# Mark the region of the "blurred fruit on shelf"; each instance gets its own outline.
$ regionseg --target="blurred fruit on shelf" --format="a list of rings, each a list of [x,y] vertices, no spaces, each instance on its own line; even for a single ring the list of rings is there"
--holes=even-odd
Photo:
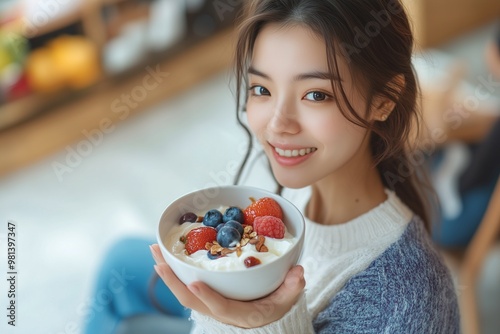
[[[79,89],[87,87],[98,81],[101,75],[100,59],[98,50],[94,43],[82,36],[69,36],[65,35],[56,38],[43,47],[35,50],[29,55],[26,69],[29,83],[32,89],[39,92],[54,92],[67,87],[74,89]]]
[[[12,101],[27,95],[32,92],[31,91],[27,78],[26,73],[22,73],[18,78],[18,80],[14,83],[7,89],[6,96],[7,101]]]
[[[78,36],[62,36],[53,40],[50,44],[54,61],[59,71],[63,76],[66,83],[72,88],[77,89],[84,88],[93,84],[100,78],[100,59],[98,50],[94,43],[84,37]]]
[[[12,63],[22,64],[25,60],[28,50],[28,41],[23,37],[13,32],[0,30],[0,72],[7,66]]]
[[[26,68],[28,79],[28,83],[33,90],[39,92],[46,93],[58,91],[64,87],[64,81],[62,76],[58,69],[52,56],[51,50],[47,48],[40,48],[35,50],[29,55]]]
[[[1,71],[11,63],[11,58],[7,51],[3,48],[0,48],[0,71]]]
[[[19,35],[13,32],[0,30],[0,100],[10,100],[11,98],[10,93],[15,85],[18,83],[23,73],[23,68],[28,50],[28,43],[26,39]],[[18,91],[16,86],[16,92],[21,94],[22,90]]]

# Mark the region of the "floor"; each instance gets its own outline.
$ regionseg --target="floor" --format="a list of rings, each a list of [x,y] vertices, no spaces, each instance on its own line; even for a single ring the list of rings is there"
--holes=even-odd
[[[4,243],[9,219],[17,223],[17,256],[18,274],[17,325],[15,330],[2,320],[0,328],[1,333],[79,333],[91,303],[90,294],[95,272],[106,249],[116,240],[129,235],[153,237],[158,220],[167,204],[179,196],[196,188],[231,182],[231,163],[239,161],[244,151],[246,137],[234,122],[234,105],[228,72],[221,74],[169,101],[103,132],[92,129],[81,129],[93,133],[89,139],[68,146],[62,151],[32,166],[0,180],[0,235]],[[486,75],[487,71],[480,57],[483,45],[493,30],[488,26],[416,60],[417,69],[423,81],[432,80],[450,63],[450,57],[464,57],[471,68],[468,88],[475,88],[478,75]],[[500,246],[490,258],[483,273],[480,290],[484,333],[494,333],[500,326],[498,317],[500,294]],[[0,294],[7,290],[6,280],[0,280]],[[1,271],[7,272],[2,260]],[[493,97],[484,103],[494,103]]]

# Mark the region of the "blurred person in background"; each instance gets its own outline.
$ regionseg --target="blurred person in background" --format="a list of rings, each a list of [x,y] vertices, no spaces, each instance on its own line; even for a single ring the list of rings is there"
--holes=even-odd
[[[430,166],[432,181],[440,202],[440,208],[436,209],[433,236],[434,241],[444,249],[454,250],[466,247],[472,238],[482,219],[500,174],[500,156],[498,148],[500,141],[500,104],[494,112],[487,110],[466,110],[465,95],[456,94],[456,89],[461,81],[464,69],[457,65],[448,77],[449,86],[438,94],[423,86],[423,115],[430,132],[439,129],[440,137],[446,139],[431,157]],[[481,93],[491,95],[500,93],[500,24],[495,36],[486,48],[486,57],[491,76],[484,79],[492,85],[488,87],[480,86]],[[452,105],[454,96],[462,103]]]

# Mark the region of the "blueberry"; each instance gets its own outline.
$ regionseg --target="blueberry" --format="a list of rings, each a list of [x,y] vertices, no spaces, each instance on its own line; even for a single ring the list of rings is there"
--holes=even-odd
[[[211,252],[209,251],[207,251],[207,255],[209,259],[214,260],[219,259],[217,258],[223,257],[219,254],[211,254]]]
[[[211,209],[213,210],[210,210],[204,215],[203,222],[204,225],[216,228],[217,226],[218,225],[222,223],[222,213],[215,209]]]
[[[193,223],[197,221],[198,217],[197,215],[191,212],[188,212],[181,216],[180,220],[179,221],[180,224],[187,222],[189,222]]]
[[[224,225],[225,227],[225,223],[220,223],[222,224],[217,225],[216,229],[217,233]]]
[[[242,224],[235,220],[231,220],[227,222],[223,225],[226,226],[232,227],[236,229],[237,229],[241,236],[242,234],[243,236],[244,229],[242,225]]]
[[[242,211],[240,208],[236,207],[229,207],[225,212],[223,216],[223,222],[225,223],[231,220],[234,220],[240,223],[241,224],[243,224],[244,220],[244,216]]]
[[[223,226],[225,227],[221,228],[217,234],[217,242],[218,242],[220,246],[225,247],[223,248],[235,247],[237,244],[241,239],[241,235],[238,231],[238,230],[232,227],[228,226]]]

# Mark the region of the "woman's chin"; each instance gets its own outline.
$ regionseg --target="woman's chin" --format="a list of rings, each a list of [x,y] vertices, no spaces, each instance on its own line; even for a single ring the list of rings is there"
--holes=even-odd
[[[308,186],[312,183],[311,180],[305,178],[300,176],[295,173],[292,176],[291,173],[288,175],[283,175],[283,173],[278,173],[274,173],[276,179],[279,184],[286,188],[297,189],[303,188]]]

